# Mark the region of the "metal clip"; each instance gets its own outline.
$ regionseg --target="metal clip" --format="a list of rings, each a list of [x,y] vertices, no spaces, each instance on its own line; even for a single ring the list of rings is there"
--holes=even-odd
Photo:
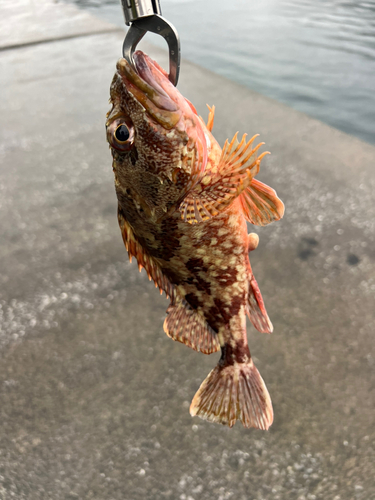
[[[123,57],[134,67],[133,55],[136,47],[145,34],[149,31],[160,35],[166,40],[169,48],[169,79],[173,85],[177,85],[180,67],[180,43],[177,31],[166,19],[161,16],[161,12],[159,0],[121,0],[126,24],[130,26],[125,38],[123,46]]]

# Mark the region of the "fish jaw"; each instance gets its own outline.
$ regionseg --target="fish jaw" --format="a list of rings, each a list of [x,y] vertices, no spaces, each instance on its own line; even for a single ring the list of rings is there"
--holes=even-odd
[[[125,115],[134,123],[135,133],[135,144],[138,154],[142,150],[154,172],[172,181],[176,184],[179,180],[184,191],[191,189],[205,169],[207,164],[207,143],[202,124],[194,108],[170,82],[166,73],[159,65],[141,51],[137,51],[134,55],[135,68],[131,66],[125,59],[120,59],[117,64],[117,70],[111,86],[111,100],[113,107],[107,118],[107,127],[119,116]],[[157,151],[157,147],[163,154],[157,155],[152,151]]]
[[[134,55],[134,59],[136,66],[136,70],[130,65],[126,59],[120,59],[117,64],[117,70],[126,88],[144,108],[149,116],[164,128],[170,130],[176,126],[180,121],[182,116],[182,111],[177,104],[164,90],[162,86],[159,82],[162,78],[157,79],[158,73],[154,74],[152,65],[147,65],[145,56],[138,51]],[[179,127],[182,128],[182,122]]]

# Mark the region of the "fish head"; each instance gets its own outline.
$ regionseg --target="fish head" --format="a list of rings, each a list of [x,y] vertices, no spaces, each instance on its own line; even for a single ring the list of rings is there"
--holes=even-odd
[[[161,183],[170,182],[180,192],[185,192],[193,186],[204,171],[207,163],[207,143],[201,120],[192,104],[180,94],[176,87],[169,81],[167,73],[154,61],[140,50],[134,53],[134,68],[126,59],[120,59],[117,64],[117,70],[113,79],[110,92],[110,100],[112,108],[107,117],[107,138],[111,148],[114,160],[113,164],[114,170],[133,170],[143,171],[158,176]]]

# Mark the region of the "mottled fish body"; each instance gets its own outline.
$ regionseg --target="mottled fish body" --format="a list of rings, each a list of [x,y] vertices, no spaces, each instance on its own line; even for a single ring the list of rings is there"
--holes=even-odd
[[[193,105],[183,97],[169,81],[165,71],[139,50],[134,56],[135,70],[123,59],[119,60],[111,88],[112,108],[107,117],[107,137],[112,150],[120,229],[130,258],[134,256],[155,283],[171,300],[163,327],[168,336],[206,354],[221,350],[221,360],[204,381],[192,401],[190,413],[211,421],[232,426],[239,418],[245,427],[268,429],[273,419],[272,403],[266,387],[251,358],[246,335],[246,314],[259,331],[269,333],[273,330],[251,268],[248,253],[257,247],[258,236],[247,233],[246,221],[259,225],[265,225],[283,216],[284,207],[274,190],[255,179],[263,155],[257,156],[259,146],[253,147],[254,136],[248,143],[245,136],[239,142],[236,135],[221,148],[211,133],[215,108],[210,109],[207,126],[198,115]]]

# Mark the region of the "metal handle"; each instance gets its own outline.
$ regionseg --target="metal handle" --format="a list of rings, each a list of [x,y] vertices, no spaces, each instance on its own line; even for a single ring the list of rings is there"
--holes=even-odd
[[[133,22],[141,18],[154,15],[161,15],[161,11],[160,4],[159,0],[121,0],[123,10],[125,19],[125,23],[129,26]]]
[[[177,85],[180,67],[180,46],[179,37],[176,29],[162,17],[158,15],[153,15],[151,16],[145,17],[133,22],[125,38],[123,46],[123,57],[134,67],[133,55],[136,47],[145,34],[149,31],[161,35],[167,42],[169,49],[169,79],[173,85]]]
[[[161,16],[160,0],[121,0],[126,24],[130,26],[125,38],[123,46],[123,57],[134,67],[133,55],[136,47],[145,34],[149,31],[161,35],[167,42],[169,49],[169,80],[176,86],[178,81],[180,66],[180,43],[177,31],[168,21]]]

